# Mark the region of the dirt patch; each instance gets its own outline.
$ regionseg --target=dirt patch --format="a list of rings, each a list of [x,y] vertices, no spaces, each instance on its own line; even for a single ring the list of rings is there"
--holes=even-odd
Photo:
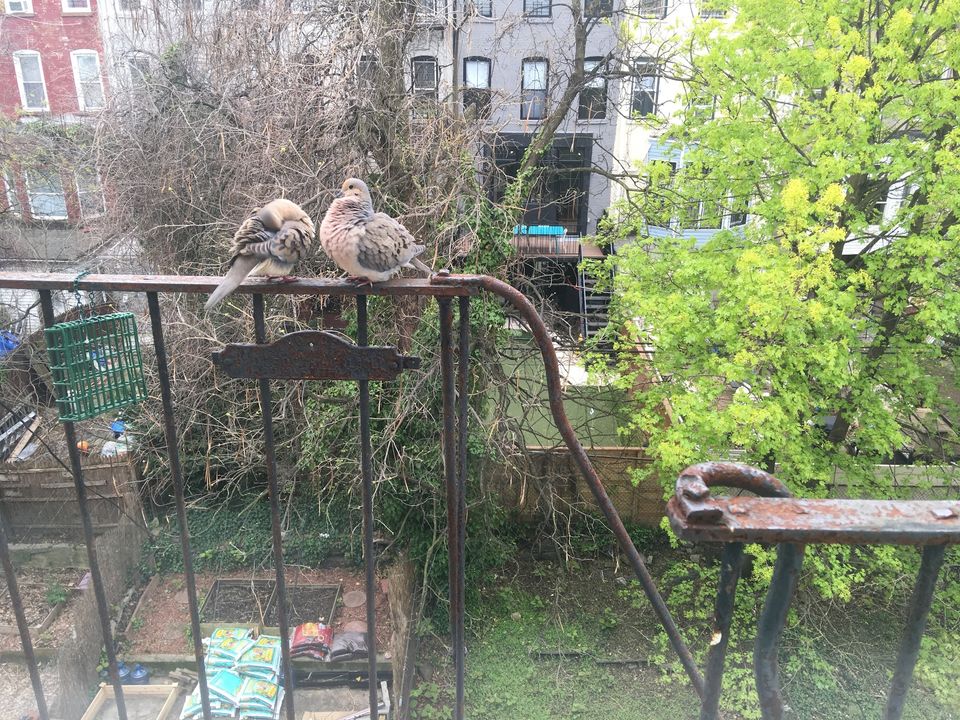
[[[214,582],[203,606],[200,616],[201,622],[208,623],[212,622],[254,624],[264,622],[267,609],[275,591],[275,582],[271,580],[232,580],[222,579]]]
[[[47,616],[58,601],[68,600],[74,587],[83,575],[83,571],[72,569],[25,569],[18,572],[18,588],[27,622],[31,626],[40,624]],[[0,625],[16,626],[16,621],[11,600],[4,581],[3,590],[0,594]]]
[[[12,663],[2,663],[0,667],[0,697],[2,701],[4,717],[19,718],[37,710],[37,705],[28,673],[26,667],[20,664]],[[49,706],[57,694],[58,684],[57,665],[51,664],[40,667],[40,675],[45,698]]]
[[[126,639],[126,651],[128,655],[160,653],[193,653],[192,642],[189,635],[190,617],[185,582],[182,573],[160,577],[145,593]],[[321,569],[288,568],[285,577],[289,594],[302,585],[341,585],[341,593],[353,589],[364,590],[363,568],[330,567]],[[195,578],[201,604],[216,579],[275,580],[275,574],[269,570],[260,572],[240,571],[220,573],[199,573]],[[376,607],[378,648],[385,649],[392,633],[389,615],[387,594],[378,582]],[[342,632],[345,624],[352,621],[366,621],[366,607],[346,608],[338,601],[332,624],[335,633]]]
[[[327,586],[297,585],[286,587],[287,610],[288,622],[292,627],[307,622],[325,622],[336,616],[336,605],[339,595],[339,585]],[[267,624],[274,626],[279,625],[279,601],[275,600],[267,617]]]

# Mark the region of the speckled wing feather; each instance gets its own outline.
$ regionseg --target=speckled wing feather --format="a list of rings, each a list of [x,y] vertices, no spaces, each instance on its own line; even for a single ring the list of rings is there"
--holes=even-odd
[[[425,246],[417,244],[411,233],[400,223],[384,213],[376,213],[365,226],[365,233],[357,233],[357,260],[363,267],[380,272],[386,272],[398,269],[408,263],[415,257],[424,251]]]
[[[285,265],[293,265],[308,254],[313,238],[313,228],[302,221],[285,221],[277,232],[264,231],[248,233],[244,238],[244,242],[234,241],[234,260],[239,256],[253,256],[263,260],[269,260]]]

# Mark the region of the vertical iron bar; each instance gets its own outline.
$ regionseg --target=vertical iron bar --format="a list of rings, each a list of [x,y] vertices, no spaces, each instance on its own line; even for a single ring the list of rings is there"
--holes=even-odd
[[[740,576],[744,545],[738,542],[725,544],[722,552],[720,574],[714,616],[713,635],[707,661],[705,687],[701,705],[700,720],[717,720],[726,652],[729,641],[729,633],[735,604],[736,590]]]
[[[371,720],[378,718],[378,692],[376,624],[376,551],[374,546],[373,487],[372,455],[370,421],[370,403],[369,380],[363,379],[358,381],[359,388],[363,521],[363,541],[365,564],[367,635],[368,657],[368,686],[370,713]],[[366,347],[368,340],[367,295],[358,294],[356,298],[357,316],[357,345]]]
[[[899,720],[902,715],[905,699],[911,680],[920,649],[921,643],[939,572],[944,559],[945,546],[927,546],[923,548],[921,565],[912,595],[907,618],[884,716],[885,720]]]
[[[785,625],[790,604],[795,591],[804,555],[804,545],[785,543],[778,546],[778,552],[772,578],[758,626],[754,655],[755,673],[758,694],[763,720],[782,720],[784,709],[779,679],[778,652],[780,638]]]
[[[37,703],[37,707],[40,720],[49,720],[49,714],[30,634],[29,626],[26,619],[16,577],[15,570],[10,557],[6,531],[0,517],[0,560],[3,564],[8,590],[20,636],[24,657]]]
[[[211,720],[209,694],[203,657],[202,635],[195,577],[192,565],[191,545],[184,500],[184,485],[179,453],[179,444],[174,419],[174,414],[169,371],[157,292],[148,292],[147,297],[155,350],[163,411],[164,432],[175,496],[177,518],[180,528],[180,541],[190,616],[194,653],[197,663],[198,683],[204,720]]]
[[[443,418],[442,433],[442,447],[447,508],[448,532],[448,554],[449,616],[451,641],[458,680],[460,675],[459,658],[461,642],[457,615],[460,579],[459,566],[462,561],[459,543],[458,492],[457,481],[458,469],[456,459],[457,447],[455,435],[455,397],[456,389],[453,363],[452,306],[449,298],[438,298],[440,326],[440,353]],[[461,720],[460,707],[458,702],[454,707],[453,716],[455,720]]]
[[[288,720],[296,720],[294,701],[294,690],[295,682],[290,654],[290,635],[289,631],[283,558],[280,502],[275,453],[272,411],[272,396],[269,379],[261,379],[259,383],[261,410],[262,414],[271,516],[272,540],[276,577],[276,585],[282,661],[284,674],[285,698]],[[266,335],[263,294],[253,294],[253,311],[255,327],[255,337],[257,344],[266,344]]]
[[[62,421],[71,467],[86,548],[91,579],[93,586],[108,666],[109,676],[115,692],[115,699],[119,720],[127,720],[127,711],[119,676],[115,649],[112,635],[109,608],[104,589],[96,551],[93,527],[88,508],[80,454],[77,444],[74,422]],[[39,290],[45,328],[50,328],[55,322],[51,292],[47,290]]]
[[[469,400],[468,393],[470,350],[470,300],[468,296],[462,296],[459,300],[459,345],[457,398],[458,402],[458,454],[457,501],[457,565],[458,579],[456,604],[454,608],[457,633],[455,648],[456,692],[456,719],[461,720],[464,716],[465,670],[465,631],[464,627],[465,605],[465,549],[466,515],[467,453]]]

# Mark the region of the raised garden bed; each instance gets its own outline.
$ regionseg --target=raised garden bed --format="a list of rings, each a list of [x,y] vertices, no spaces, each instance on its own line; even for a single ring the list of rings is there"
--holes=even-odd
[[[201,630],[205,636],[210,634],[216,627],[228,625],[242,627],[258,628],[263,625],[275,593],[275,580],[217,579],[213,584],[200,608]]]
[[[74,595],[76,584],[83,575],[83,571],[74,569],[62,569],[60,570],[29,570],[18,573],[18,589],[27,622],[30,628],[31,637],[35,639],[49,628],[58,617]],[[0,583],[0,635],[19,635],[12,604],[5,581]]]
[[[340,592],[340,584],[336,585],[295,585],[286,587],[287,613],[288,623],[291,628],[303,623],[320,621],[330,625],[334,616]],[[269,634],[279,634],[279,602],[276,593],[266,616],[266,626],[263,631]]]

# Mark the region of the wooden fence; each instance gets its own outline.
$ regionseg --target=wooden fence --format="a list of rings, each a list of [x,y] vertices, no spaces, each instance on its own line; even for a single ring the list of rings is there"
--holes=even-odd
[[[52,540],[82,541],[82,528],[73,479],[68,469],[47,457],[30,462],[11,464],[0,464],[0,516],[12,542],[34,542]],[[138,474],[134,460],[128,457],[118,459],[90,458],[83,460],[83,470],[91,518],[98,533],[116,528],[121,517],[126,516],[142,522],[138,494]]]

